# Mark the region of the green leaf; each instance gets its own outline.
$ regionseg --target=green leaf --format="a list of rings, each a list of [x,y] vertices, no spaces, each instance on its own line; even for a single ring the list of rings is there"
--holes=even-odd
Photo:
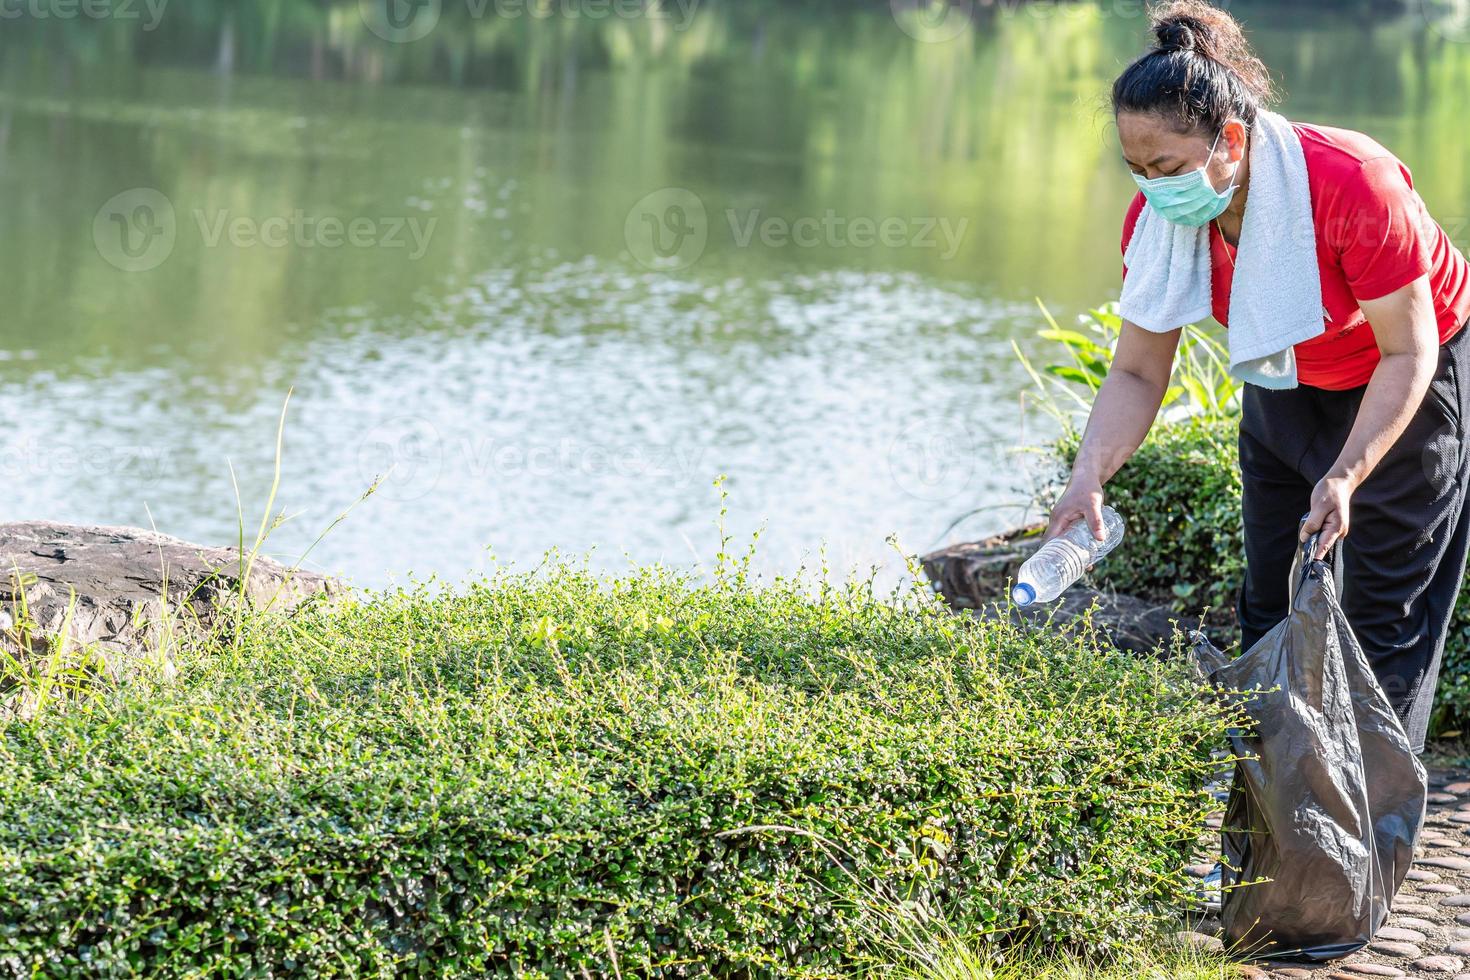
[[[1106,378],[1109,370],[1109,365],[1107,361],[1078,352],[1077,359],[1085,370],[1100,382]]]
[[[1095,383],[1093,376],[1078,368],[1064,365],[1049,365],[1044,368],[1045,372],[1055,377],[1094,387]]]
[[[1100,345],[1091,339],[1076,331],[1064,329],[1053,329],[1049,328],[1037,332],[1037,336],[1043,339],[1057,341],[1072,347],[1087,351],[1106,353],[1106,348]]]
[[[1195,405],[1201,408],[1206,409],[1212,406],[1211,392],[1196,378],[1189,375],[1182,375],[1177,382],[1186,389]]]

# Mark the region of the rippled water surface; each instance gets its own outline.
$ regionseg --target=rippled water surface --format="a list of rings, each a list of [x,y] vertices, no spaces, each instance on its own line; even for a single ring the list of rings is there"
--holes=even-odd
[[[352,513],[311,552],[309,563],[375,584],[414,572],[458,579],[497,558],[528,564],[555,547],[612,570],[627,561],[710,562],[716,550],[717,476],[724,473],[737,536],[765,526],[759,566],[782,571],[823,560],[836,569],[899,565],[887,536],[916,551],[1016,521],[1038,467],[1015,448],[1046,438],[1050,420],[1029,405],[1012,340],[1039,357],[1037,297],[1066,319],[1116,293],[1119,221],[1131,189],[1099,100],[1144,29],[1131,5],[1001,6],[957,31],[916,32],[882,5],[701,4],[688,19],[588,18],[563,5],[550,17],[471,16],[447,2],[437,27],[411,44],[383,41],[364,25],[356,2],[170,6],[155,26],[114,19],[8,22],[0,39],[0,236],[9,302],[0,325],[0,469],[5,516],[142,524],[214,544],[237,535],[236,479],[253,527],[270,487],[277,418],[290,391],[279,504],[291,515],[270,550],[295,558],[346,508]],[[1289,115],[1367,129],[1408,159],[1424,196],[1464,247],[1470,209],[1470,135],[1462,116],[1470,81],[1470,28],[1415,14],[1371,21],[1235,5],[1287,86]]]

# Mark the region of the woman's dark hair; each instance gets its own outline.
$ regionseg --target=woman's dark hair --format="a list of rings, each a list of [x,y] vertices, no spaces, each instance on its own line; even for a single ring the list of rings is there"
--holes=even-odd
[[[1111,91],[1114,115],[1124,112],[1154,113],[1165,117],[1180,132],[1217,133],[1230,118],[1238,118],[1251,126],[1259,110],[1274,101],[1274,90],[1268,70],[1252,51],[1238,23],[1230,15],[1200,0],[1177,0],[1152,9],[1151,18],[1156,44],[1118,76]]]

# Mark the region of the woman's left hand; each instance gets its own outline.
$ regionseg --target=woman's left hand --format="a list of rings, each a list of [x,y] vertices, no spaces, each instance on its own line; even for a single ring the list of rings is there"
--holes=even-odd
[[[1299,540],[1304,543],[1313,532],[1321,531],[1314,558],[1322,559],[1334,543],[1347,535],[1349,529],[1350,498],[1357,485],[1349,477],[1330,474],[1319,481],[1312,491],[1310,513],[1302,525]]]

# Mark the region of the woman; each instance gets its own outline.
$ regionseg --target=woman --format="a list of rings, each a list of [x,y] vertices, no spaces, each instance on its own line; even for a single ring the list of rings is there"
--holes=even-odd
[[[1269,77],[1232,17],[1201,2],[1179,2],[1154,12],[1155,46],[1126,69],[1113,85],[1112,102],[1124,157],[1142,188],[1126,215],[1123,243],[1126,251],[1146,205],[1171,228],[1198,228],[1210,309],[1229,328],[1238,247],[1252,201],[1279,198],[1276,173],[1260,166],[1255,187],[1250,173],[1261,119],[1274,119],[1299,142],[1306,172],[1301,197],[1305,229],[1272,229],[1273,211],[1264,205],[1253,217],[1257,232],[1303,232],[1317,255],[1305,251],[1311,297],[1320,285],[1322,320],[1317,336],[1281,351],[1294,374],[1285,385],[1245,383],[1239,436],[1246,570],[1237,608],[1245,650],[1287,615],[1289,572],[1298,543],[1319,530],[1318,558],[1339,540],[1344,611],[1418,752],[1423,750],[1442,649],[1465,567],[1470,521],[1466,514],[1470,469],[1463,424],[1470,415],[1470,343],[1461,327],[1470,317],[1470,266],[1424,209],[1407,169],[1379,144],[1357,132],[1283,121],[1267,111],[1272,95]],[[1082,519],[1101,537],[1104,485],[1143,441],[1159,409],[1172,369],[1180,330],[1146,329],[1125,318],[1111,370],[1096,399],[1067,487],[1050,515],[1049,536]]]

